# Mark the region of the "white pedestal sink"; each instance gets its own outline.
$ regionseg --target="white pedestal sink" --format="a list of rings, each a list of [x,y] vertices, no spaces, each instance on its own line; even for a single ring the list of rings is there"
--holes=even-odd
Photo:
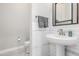
[[[49,42],[51,43],[55,43],[56,45],[56,55],[59,56],[65,56],[65,46],[68,46],[76,44],[78,41],[79,43],[78,37],[76,36],[72,37],[64,36],[57,35],[49,34],[45,36],[47,37]]]

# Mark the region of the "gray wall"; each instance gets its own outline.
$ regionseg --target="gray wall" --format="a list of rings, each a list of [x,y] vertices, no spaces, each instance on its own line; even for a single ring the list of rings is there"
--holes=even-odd
[[[11,48],[19,45],[20,44],[24,44],[22,43],[26,40],[29,40],[30,38],[29,39],[30,35],[30,27],[31,13],[31,4],[26,4],[28,3],[24,4],[25,3],[21,4],[22,3],[18,4],[9,4],[11,3],[7,4],[8,3],[2,4],[1,2],[0,7],[0,50]],[[17,40],[19,36],[20,39],[22,39],[19,43]]]

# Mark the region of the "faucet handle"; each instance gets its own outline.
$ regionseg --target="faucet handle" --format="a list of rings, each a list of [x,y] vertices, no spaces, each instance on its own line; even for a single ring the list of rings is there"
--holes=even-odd
[[[59,35],[62,35],[62,31],[64,30],[60,29],[57,31]]]
[[[57,31],[59,35],[65,35],[65,31],[64,33],[63,29],[60,29]]]

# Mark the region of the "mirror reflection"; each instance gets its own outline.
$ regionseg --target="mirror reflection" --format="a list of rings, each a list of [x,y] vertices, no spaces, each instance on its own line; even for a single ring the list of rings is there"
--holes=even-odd
[[[71,20],[71,10],[72,12],[71,8],[71,4],[67,3],[68,4],[63,3],[60,3],[56,4],[56,20],[59,21]]]

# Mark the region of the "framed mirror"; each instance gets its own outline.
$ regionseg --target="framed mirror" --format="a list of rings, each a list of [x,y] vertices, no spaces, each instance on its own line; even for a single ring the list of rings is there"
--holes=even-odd
[[[55,20],[53,22],[54,27],[55,26],[65,25],[78,24],[78,4],[76,3],[57,3],[53,4],[54,6],[54,19],[51,20]]]

